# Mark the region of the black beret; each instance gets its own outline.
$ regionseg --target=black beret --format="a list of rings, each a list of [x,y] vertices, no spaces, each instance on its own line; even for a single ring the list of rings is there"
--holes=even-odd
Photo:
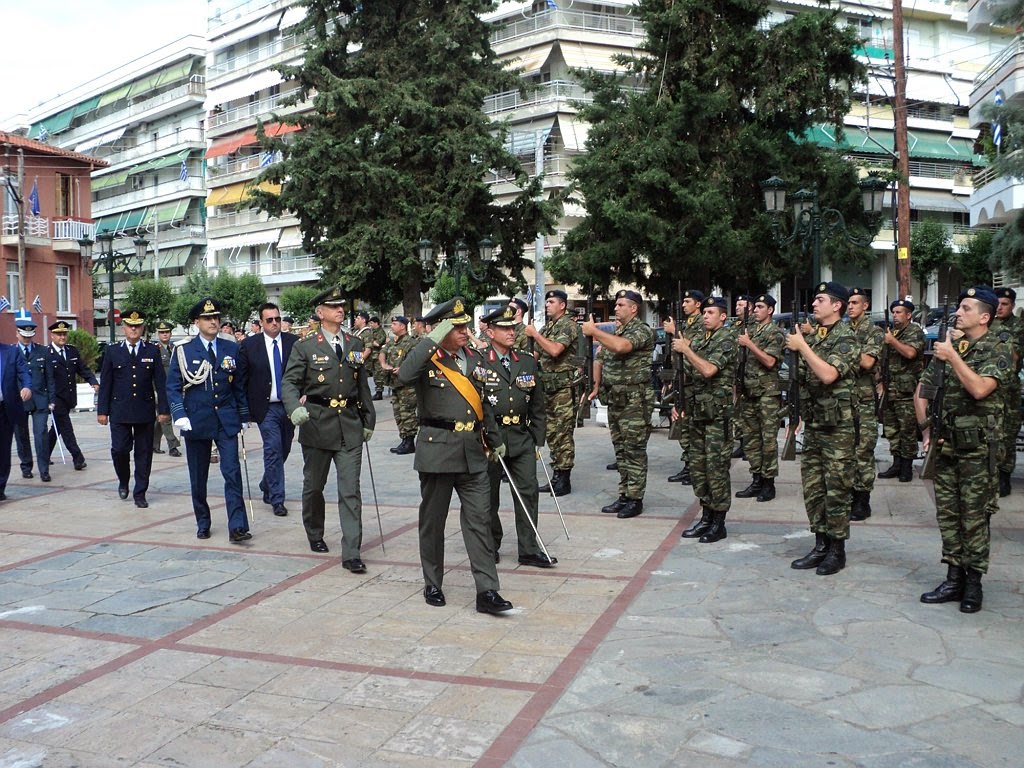
[[[825,294],[840,301],[847,302],[849,298],[849,292],[844,286],[837,282],[831,281],[819,283],[815,289],[815,295],[821,294]]]
[[[849,289],[849,296],[851,297],[857,295],[862,296],[869,300],[870,300],[870,290],[858,287],[853,287]]]
[[[897,307],[901,307],[905,308],[910,312],[914,312],[915,306],[910,300],[904,299],[896,299],[890,303],[890,311]]]
[[[404,325],[408,326],[409,321],[407,317],[400,315],[396,315],[392,317],[392,322],[398,322]]]
[[[633,302],[638,305],[643,303],[643,299],[640,293],[627,289],[622,289],[615,294],[615,299],[625,298]]]
[[[525,300],[524,300],[517,297],[510,300],[510,306],[517,306],[524,312],[528,311],[529,306]]]
[[[727,312],[727,304],[724,297],[714,296],[707,296],[701,303],[701,309],[717,308]]]
[[[775,298],[768,294],[760,294],[754,299],[755,303],[762,303],[766,305],[766,306],[775,307],[777,302]]]
[[[687,298],[695,300],[699,302],[703,302],[705,295],[702,291],[693,289],[687,289],[682,293],[682,298],[686,299]]]
[[[966,298],[974,299],[989,305],[994,311],[998,304],[998,300],[995,293],[990,287],[982,285],[970,288],[962,292],[957,300],[961,301]]]
[[[568,297],[566,292],[560,289],[555,289],[548,291],[545,295],[545,299],[552,298],[560,299],[564,302],[568,302]]]
[[[999,288],[995,290],[995,294],[997,299],[1002,298],[1006,298],[1015,303],[1016,299],[1016,292],[1011,288],[1005,287],[1003,288]]]

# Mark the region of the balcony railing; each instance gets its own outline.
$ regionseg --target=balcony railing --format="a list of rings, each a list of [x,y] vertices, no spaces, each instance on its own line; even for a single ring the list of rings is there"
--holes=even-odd
[[[49,219],[44,217],[30,216],[24,216],[23,232],[26,237],[49,238]],[[2,222],[3,230],[3,235],[19,235],[19,216],[15,213],[11,214],[4,214]]]
[[[59,240],[77,240],[86,237],[93,238],[95,230],[95,225],[91,223],[73,219],[63,218],[52,220],[46,217],[32,216],[26,216],[24,220],[24,233],[26,237]],[[18,214],[4,214],[2,218],[2,232],[4,236],[19,235]]]
[[[259,223],[269,222],[269,213],[250,208],[231,212],[221,213],[215,216],[209,216],[207,220],[207,226],[210,232]]]
[[[544,156],[542,171],[548,179],[553,177],[565,175],[571,162],[571,158],[563,155]],[[485,182],[490,184],[505,183],[515,183],[515,178],[504,171],[500,172],[491,170],[485,177]],[[537,175],[535,158],[531,157],[527,158],[521,158],[521,164],[524,171],[531,178]]]
[[[276,152],[269,158],[269,162],[265,162],[265,152],[239,158],[224,164],[215,166],[209,164],[208,169],[209,176],[216,178],[218,185],[230,181],[227,177],[239,174],[249,176],[263,168],[278,162],[282,159],[280,153]]]
[[[158,153],[189,144],[199,144],[205,142],[205,131],[199,127],[192,128],[186,128],[171,134],[160,136],[156,139],[151,138],[129,147],[124,146],[124,141],[130,141],[130,138],[123,139],[118,144],[120,148],[111,154],[116,155],[115,162],[119,164],[137,159],[146,155]]]
[[[558,101],[572,100],[587,103],[592,101],[592,96],[580,85],[573,82],[555,80],[531,89],[524,95],[517,91],[510,91],[491,95],[484,98],[483,111],[487,114],[495,114],[530,106]]]
[[[1021,35],[1016,38],[1008,45],[994,58],[989,63],[976,77],[974,81],[975,86],[981,85],[988,79],[998,72],[1002,67],[1014,58],[1024,53],[1024,35]]]
[[[208,28],[210,30],[239,18],[248,13],[263,7],[272,5],[276,0],[243,0],[225,9],[216,8],[214,15],[208,17]]]
[[[595,32],[606,32],[618,35],[626,34],[641,37],[645,34],[643,26],[638,19],[631,16],[564,10],[550,10],[511,22],[496,28],[491,32],[490,41],[492,45],[535,33],[543,30],[555,28],[569,28]]]
[[[975,189],[979,189],[1003,175],[993,164],[973,174],[973,185]],[[1023,150],[1017,150],[1005,156],[1005,161],[1010,161],[1019,157]]]
[[[255,262],[245,259],[237,261],[230,261],[216,266],[217,271],[238,276],[248,274],[253,274],[264,276],[284,275],[318,271],[319,267],[314,256],[310,255],[305,255],[295,258],[273,258],[261,259]]]
[[[60,219],[52,222],[53,240],[79,240],[85,238],[94,239],[95,229],[95,224],[71,219]]]
[[[201,77],[193,75],[190,81],[182,85],[149,98],[135,102],[102,118],[87,121],[84,125],[88,125],[90,134],[118,125],[129,122],[129,118],[140,116],[162,105],[188,97],[205,97],[206,91],[205,83]],[[84,133],[76,128],[66,134],[61,135],[62,142],[67,141],[70,145],[79,143]]]
[[[256,117],[267,117],[278,108],[285,99],[293,95],[295,91],[293,90],[286,93],[282,93],[257,102],[225,111],[212,114],[208,121],[209,130],[219,130],[227,127],[235,123],[251,123]],[[287,108],[286,113],[301,110],[312,105],[307,101]]]
[[[297,53],[303,49],[305,42],[303,37],[296,35],[288,35],[276,39],[262,46],[230,59],[207,66],[207,77],[211,80],[257,63],[263,68],[270,66],[289,54]]]
[[[146,184],[142,188],[102,197],[94,196],[93,209],[94,216],[105,215],[105,212],[134,206],[139,203],[146,203],[154,205],[191,193],[206,193],[205,179],[200,176],[190,175],[186,181],[181,181],[178,177],[155,184]],[[114,190],[121,190],[120,186],[101,191],[105,193]]]

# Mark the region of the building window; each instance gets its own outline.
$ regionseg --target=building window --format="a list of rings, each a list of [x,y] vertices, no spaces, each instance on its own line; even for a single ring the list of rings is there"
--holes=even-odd
[[[19,290],[19,271],[17,262],[7,262],[6,266],[7,282],[7,289],[6,294],[11,304],[11,307],[16,309],[22,306]]]
[[[56,206],[55,215],[58,217],[69,217],[73,216],[72,176],[65,174],[57,173],[55,189],[56,195]]]
[[[70,267],[58,265],[56,268],[56,294],[57,304],[56,311],[59,313],[71,313],[71,286]]]

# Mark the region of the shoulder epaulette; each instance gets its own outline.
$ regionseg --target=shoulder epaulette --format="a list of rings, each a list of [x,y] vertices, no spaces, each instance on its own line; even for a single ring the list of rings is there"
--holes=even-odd
[[[178,347],[188,343],[188,342],[192,340],[191,338],[185,338],[187,339],[182,339],[175,342],[173,344],[174,347]]]

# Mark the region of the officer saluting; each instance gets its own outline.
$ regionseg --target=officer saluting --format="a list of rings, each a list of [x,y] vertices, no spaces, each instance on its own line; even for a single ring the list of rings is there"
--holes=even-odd
[[[424,597],[428,605],[443,606],[446,601],[441,589],[444,569],[444,530],[453,490],[458,493],[461,504],[461,527],[477,591],[476,608],[478,612],[499,613],[512,609],[512,604],[500,596],[488,508],[489,486],[487,474],[488,463],[480,431],[485,431],[487,446],[502,456],[505,452],[489,400],[481,398],[480,390],[489,373],[482,355],[468,347],[471,318],[459,296],[434,308],[424,318],[434,329],[410,352],[397,373],[400,385],[416,384],[420,428],[413,467],[419,472],[422,501],[419,510],[420,553],[425,582]]]
[[[85,458],[77,442],[69,413],[77,407],[77,383],[76,376],[80,376],[90,384],[96,392],[100,387],[95,376],[83,360],[77,348],[66,343],[71,326],[65,321],[61,320],[49,326],[52,342],[47,363],[52,372],[53,387],[50,405],[56,430],[72,455],[74,470],[82,470],[87,467]],[[52,427],[49,434],[49,452],[47,458],[48,463],[53,450],[56,446],[57,434]]]
[[[162,424],[170,421],[166,392],[166,378],[157,347],[140,339],[146,320],[144,313],[134,309],[122,316],[125,342],[107,348],[103,358],[97,404],[97,423],[111,426],[111,455],[118,482],[118,492],[121,499],[127,499],[129,491],[130,465],[129,456],[134,447],[135,473],[134,504],[139,508],[149,507],[145,496],[149,483],[153,452],[154,414]]]
[[[230,543],[240,543],[251,538],[243,500],[237,436],[249,418],[244,384],[236,374],[237,343],[218,335],[222,305],[213,298],[203,298],[189,312],[199,332],[199,336],[177,344],[167,380],[167,396],[174,425],[180,429],[185,442],[194,511],[197,522],[197,539],[210,538],[211,515],[207,499],[207,486],[212,445],[216,443],[221,455],[220,468],[223,477]]]
[[[515,310],[511,305],[497,310],[482,318],[487,324],[487,336],[492,343],[482,351],[491,373],[484,384],[485,397],[491,405],[506,449],[506,462],[512,481],[528,507],[524,511],[513,494],[518,544],[518,560],[520,564],[546,568],[552,567],[558,560],[548,556],[540,549],[534,529],[538,521],[538,494],[536,460],[537,447],[543,446],[546,426],[544,390],[540,383],[535,359],[530,355],[513,350],[516,330]],[[496,557],[503,537],[503,532],[498,512],[502,471],[500,464],[492,463],[489,468],[490,494],[490,517]],[[527,513],[534,524],[522,518]]]

